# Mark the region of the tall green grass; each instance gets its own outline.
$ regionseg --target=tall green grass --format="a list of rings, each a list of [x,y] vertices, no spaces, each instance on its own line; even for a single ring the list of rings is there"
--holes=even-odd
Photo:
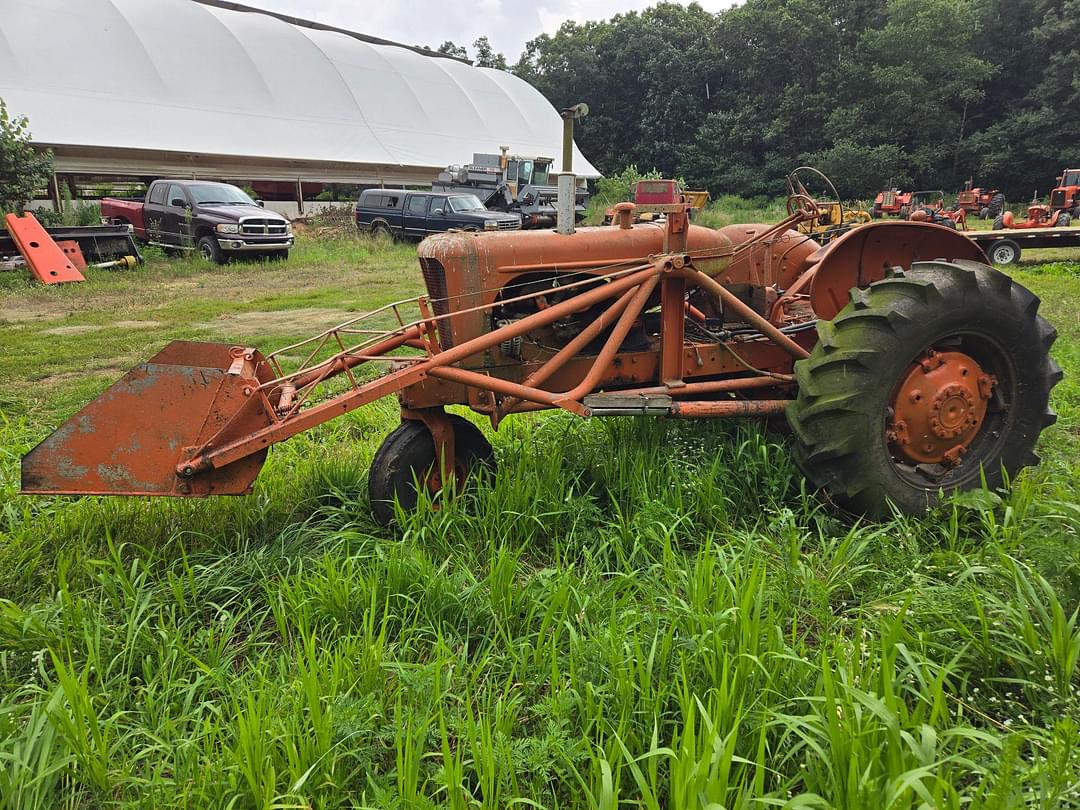
[[[1067,376],[1053,394],[1060,421],[1043,436],[1043,463],[1000,492],[978,491],[954,498],[927,517],[870,524],[843,514],[805,490],[782,436],[758,424],[668,423],[643,419],[581,420],[565,415],[514,418],[493,439],[500,470],[493,483],[423,504],[387,531],[371,522],[365,472],[380,440],[398,421],[397,403],[384,400],[275,447],[251,497],[200,501],[17,497],[18,459],[56,422],[105,384],[72,373],[91,363],[121,364],[126,355],[118,329],[81,337],[59,352],[37,323],[5,325],[7,390],[0,397],[0,808],[478,808],[1080,808],[1080,482],[1080,329],[1073,302],[1080,291],[1075,263],[1064,261],[1022,272],[1062,335],[1053,349]],[[152,257],[141,276],[100,276],[86,291],[3,288],[25,306],[70,305],[79,324],[138,316],[151,305],[161,328],[125,338],[138,352],[217,312],[363,306],[410,286],[408,247],[305,238],[287,267],[242,263],[222,269]],[[777,219],[776,202],[721,199],[707,224]],[[34,383],[46,363],[73,379]],[[284,327],[268,336],[272,346],[291,337]]]
[[[253,499],[174,504],[128,500],[7,501],[3,515],[4,599],[0,608],[0,808],[96,807],[730,807],[1080,807],[1078,561],[1080,514],[1045,472],[1022,477],[1009,492],[956,499],[926,520],[866,524],[839,516],[801,489],[782,440],[753,425],[732,426],[625,419],[587,423],[561,416],[517,422],[496,443],[501,470],[495,482],[401,517],[393,532],[377,529],[368,516],[363,473],[375,443],[351,441],[361,426],[393,424],[390,407],[350,418],[277,448]],[[7,425],[4,445],[18,447],[23,427]]]

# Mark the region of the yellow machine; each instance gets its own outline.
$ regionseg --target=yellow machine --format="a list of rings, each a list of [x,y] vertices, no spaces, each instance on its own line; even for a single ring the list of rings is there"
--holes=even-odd
[[[857,210],[845,207],[831,181],[822,173],[812,167],[798,167],[788,177],[789,196],[811,197],[799,175],[803,172],[809,172],[817,175],[825,182],[833,197],[829,200],[814,200],[821,213],[816,219],[804,221],[798,225],[798,230],[824,245],[855,227],[871,222],[871,214],[861,208]]]

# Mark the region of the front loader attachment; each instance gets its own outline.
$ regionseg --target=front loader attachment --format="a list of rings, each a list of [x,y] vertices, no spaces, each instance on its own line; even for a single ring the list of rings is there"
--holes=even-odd
[[[173,341],[149,361],[134,368],[45,439],[21,460],[22,492],[29,494],[198,496],[248,493],[265,459],[265,449],[188,479],[178,476],[176,467],[208,443],[217,444],[266,427],[272,421],[263,397],[252,395],[270,375],[257,351],[212,343]]]

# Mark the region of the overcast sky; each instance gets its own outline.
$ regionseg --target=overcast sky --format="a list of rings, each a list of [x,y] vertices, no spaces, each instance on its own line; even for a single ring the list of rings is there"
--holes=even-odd
[[[371,0],[241,0],[244,4],[276,11],[412,45],[428,45],[437,49],[446,39],[468,47],[480,36],[486,34],[496,50],[502,52],[511,64],[516,62],[526,42],[541,33],[554,33],[562,22],[607,19],[618,13],[654,5],[656,0],[534,0]],[[700,5],[712,12],[734,5],[737,0],[699,0]]]

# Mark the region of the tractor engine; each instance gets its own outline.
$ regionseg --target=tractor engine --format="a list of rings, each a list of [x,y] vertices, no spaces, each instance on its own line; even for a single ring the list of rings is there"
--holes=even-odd
[[[625,222],[617,227],[582,228],[566,236],[543,230],[500,233],[449,233],[428,237],[418,248],[420,265],[434,315],[451,315],[438,321],[440,346],[448,348],[512,323],[608,281],[599,277],[623,267],[631,268],[665,252],[666,222]],[[736,247],[766,229],[766,225],[733,225],[718,230],[688,225],[686,254],[708,252],[717,258],[695,259],[696,265],[721,283],[761,315],[767,315],[774,301],[800,274],[819,245],[794,229],[731,260]],[[499,345],[496,350],[469,359],[464,365],[479,368],[542,359],[563,347],[597,316],[604,306],[598,305]],[[743,325],[726,317],[716,297],[694,289],[687,304],[706,316],[706,323],[719,334]],[[659,331],[658,315],[648,312],[660,306],[658,291],[650,301],[640,325],[628,338],[626,346],[642,349],[655,348]],[[601,333],[594,342],[600,346],[606,333]]]

